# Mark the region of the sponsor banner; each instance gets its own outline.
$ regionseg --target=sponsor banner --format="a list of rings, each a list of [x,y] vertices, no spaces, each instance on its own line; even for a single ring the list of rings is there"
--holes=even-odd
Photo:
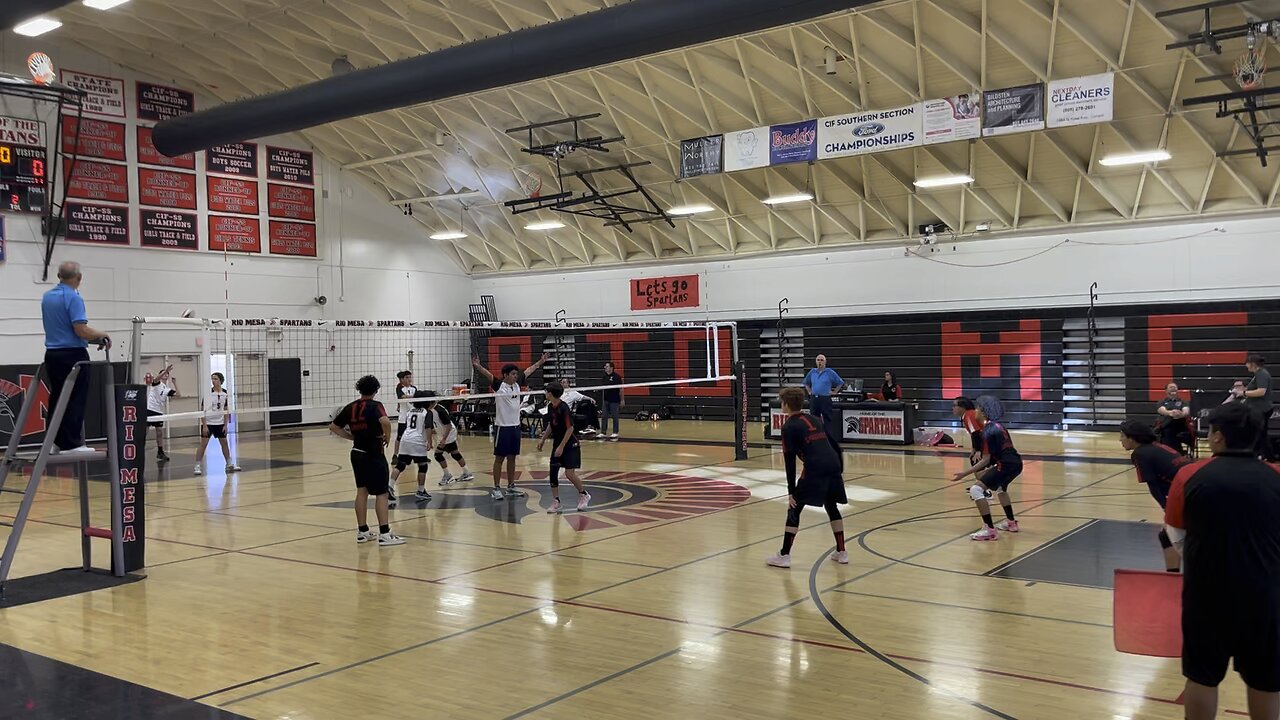
[[[843,413],[843,439],[858,441],[891,441],[902,443],[909,431],[905,426],[905,411],[901,409],[845,409]]]
[[[922,145],[922,114],[921,105],[917,103],[904,107],[829,117],[818,120],[818,159],[824,159],[853,156]]]
[[[632,279],[630,283],[630,303],[632,311],[680,308],[695,308],[700,305],[699,286],[699,275],[689,275],[654,278]]]
[[[723,171],[722,159],[723,135],[681,140],[680,179],[686,179],[711,174],[717,174]]]
[[[121,498],[116,526],[120,528],[125,573],[145,568],[145,482],[146,434],[146,387],[142,385],[121,385],[115,386],[116,426],[115,447],[113,451],[118,459],[119,476],[111,481],[118,483]]]
[[[84,160],[79,160],[74,164],[72,177],[66,196],[73,198],[125,203],[129,202],[129,189],[128,166]]]
[[[141,205],[180,209],[195,210],[197,206],[197,189],[196,178],[194,174],[146,168],[138,168],[139,184],[139,201]]]
[[[221,212],[254,215],[259,215],[258,182],[253,180],[207,176],[208,209],[212,212]]]
[[[0,143],[41,147],[47,147],[46,138],[45,123],[40,121],[8,116],[0,116]]]
[[[120,79],[96,75],[68,69],[60,70],[61,80],[64,84],[84,92],[83,103],[83,112],[92,114],[122,118],[126,117],[124,81]],[[63,113],[74,113],[74,109],[64,106]]]
[[[771,126],[769,134],[769,150],[770,164],[775,165],[800,162],[811,162],[817,159],[818,140],[817,119],[803,122]]]
[[[268,179],[299,184],[314,185],[314,166],[313,153],[307,151],[267,146],[266,151],[267,155]]]
[[[761,127],[724,134],[724,172],[730,172],[765,167],[770,164],[769,140],[770,127]]]
[[[80,242],[125,245],[129,244],[128,208],[69,202],[67,208],[66,238],[70,241]]]
[[[270,254],[317,257],[317,241],[316,228],[315,224],[290,222],[269,221],[269,250]]]
[[[209,251],[261,253],[261,246],[260,222],[257,218],[211,215],[209,217]]]
[[[64,115],[62,119],[62,152],[87,157],[127,162],[126,139],[126,125],[122,123],[86,118],[78,122],[76,116]],[[77,130],[79,135],[77,144]]]
[[[140,209],[140,233],[142,246],[168,249],[199,250],[199,241],[197,227],[198,218],[196,214],[156,210]]]
[[[206,172],[249,177],[258,177],[257,143],[234,143],[232,144],[216,146],[206,151]]]
[[[137,119],[159,121],[192,113],[195,109],[195,98],[192,92],[170,87],[139,81],[136,84]]]
[[[268,217],[312,221],[316,220],[315,201],[315,193],[313,189],[309,188],[268,183]]]
[[[164,155],[155,148],[152,138],[152,128],[148,126],[137,126],[137,141],[138,163],[143,164],[178,168],[190,170],[195,170],[196,162],[194,152],[172,158]]]
[[[1114,98],[1114,72],[1053,81],[1048,84],[1047,126],[1051,128],[1107,122],[1113,120]]]
[[[1045,88],[1043,84],[1036,83],[1021,86],[985,92],[982,97],[983,111],[983,136],[991,136],[1039,130],[1045,129],[1044,108]]]
[[[923,122],[924,144],[928,145],[961,140],[977,139],[981,134],[981,94],[973,93],[925,101],[923,105]]]

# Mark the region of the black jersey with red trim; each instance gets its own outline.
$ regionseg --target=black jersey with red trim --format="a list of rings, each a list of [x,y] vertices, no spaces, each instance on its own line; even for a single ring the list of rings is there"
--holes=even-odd
[[[1192,461],[1169,446],[1156,442],[1139,445],[1131,454],[1131,460],[1137,471],[1139,483],[1171,483],[1180,469]]]
[[[976,410],[966,410],[963,414],[961,422],[963,427],[970,435],[973,449],[979,451],[982,447],[982,432],[985,426],[985,422],[978,417]]]
[[[548,405],[548,419],[552,432],[552,440],[557,448],[567,435],[570,439],[565,447],[570,448],[580,444],[574,432],[574,425],[572,413],[569,408],[568,403],[562,401],[554,406]]]
[[[336,427],[349,429],[353,437],[355,449],[376,453],[382,453],[382,429],[380,420],[388,414],[380,401],[362,399],[351,402],[336,415],[333,422]]]
[[[800,413],[791,416],[784,424],[781,435],[789,493],[794,494],[796,489],[796,457],[800,457],[804,464],[803,476],[817,478],[831,477],[838,478],[841,472],[840,459],[832,440],[826,432],[821,419],[805,413]]]
[[[1014,446],[1008,432],[1000,423],[988,421],[982,430],[982,445],[984,453],[990,456],[997,465],[1001,463],[1021,463],[1020,455]]]

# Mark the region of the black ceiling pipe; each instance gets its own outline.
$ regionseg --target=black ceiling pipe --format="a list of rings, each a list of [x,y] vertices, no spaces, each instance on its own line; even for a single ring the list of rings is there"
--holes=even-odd
[[[162,122],[154,129],[153,140],[157,150],[171,157],[217,145],[301,130],[330,122],[563,74],[793,23],[868,4],[877,0],[635,0],[621,5],[546,24],[319,81],[288,90],[234,102]]]
[[[45,13],[70,4],[75,0],[4,0],[0,5],[0,31],[6,31],[12,29],[15,25]]]

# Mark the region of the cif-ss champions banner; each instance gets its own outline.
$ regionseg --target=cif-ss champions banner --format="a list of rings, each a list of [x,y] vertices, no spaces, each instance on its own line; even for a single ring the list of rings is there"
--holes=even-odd
[[[811,162],[817,159],[818,142],[817,119],[802,122],[771,126],[769,136],[769,147],[770,165],[776,165],[803,162]]]
[[[1041,130],[1045,129],[1044,108],[1044,100],[1045,88],[1043,84],[1036,83],[1022,86],[989,91],[983,95],[983,136],[991,136]]]
[[[922,144],[922,107],[918,103],[904,107],[829,117],[818,120],[818,159],[825,159],[852,156],[918,146]]]
[[[717,135],[685,140],[681,141],[680,175],[681,179],[685,179],[722,172],[722,156],[723,136]]]
[[[923,122],[924,144],[929,145],[962,140],[977,139],[981,134],[981,94],[974,93],[930,100],[923,103]]]
[[[1048,99],[1047,126],[1052,128],[1107,122],[1113,120],[1114,102],[1114,72],[1060,80],[1048,83]]]
[[[767,126],[725,134],[723,143],[724,161],[724,172],[730,172],[765,167],[770,164],[770,130]]]

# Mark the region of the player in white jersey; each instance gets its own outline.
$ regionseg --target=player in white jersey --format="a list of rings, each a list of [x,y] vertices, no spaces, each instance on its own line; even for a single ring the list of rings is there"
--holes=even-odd
[[[466,461],[457,444],[458,432],[450,413],[437,401],[433,401],[427,411],[428,428],[427,443],[429,447],[434,447],[434,457],[444,473],[438,485],[443,487],[453,483],[463,483],[472,481],[475,477],[466,465]],[[462,470],[461,475],[455,479],[449,471],[445,453],[449,454]],[[418,492],[420,500],[425,491],[425,487],[420,485]],[[428,393],[429,397],[435,393]]]
[[[167,463],[170,459],[164,448],[163,422],[150,420],[150,418],[165,415],[167,398],[176,395],[176,389],[168,384],[173,366],[169,363],[158,376],[149,374],[144,378],[148,385],[147,404],[148,425],[156,430],[157,459],[158,463]]]
[[[242,469],[233,462],[227,436],[226,420],[229,409],[229,394],[224,387],[225,376],[218,371],[211,374],[212,386],[207,395],[201,402],[201,408],[204,412],[201,421],[201,436],[194,468],[194,475],[202,475],[202,461],[210,438],[218,438],[226,463],[225,472],[229,474]]]
[[[526,493],[517,488],[515,480],[515,462],[520,453],[520,424],[521,386],[525,384],[528,375],[540,369],[550,356],[544,353],[540,359],[521,373],[515,364],[506,364],[501,371],[501,377],[497,378],[481,364],[478,357],[473,357],[473,367],[489,380],[492,390],[496,393],[495,402],[494,486],[489,493],[494,501],[505,498],[525,497]],[[505,460],[508,481],[505,496],[501,486],[501,471]]]
[[[401,400],[416,397],[417,390],[413,383],[413,375],[411,371],[407,370],[397,373],[398,383],[395,389],[397,400]],[[414,405],[396,403],[396,409],[398,419],[396,440],[392,460],[392,465],[396,463],[400,448],[401,437],[405,434],[407,417],[409,411]]]
[[[414,403],[401,405],[400,417],[404,420],[404,431],[399,441],[400,449],[392,472],[390,485],[394,488],[401,473],[413,462],[418,465],[418,492],[414,499],[421,501],[429,501],[432,497],[425,491],[426,475],[430,465],[427,436],[430,422],[425,404]],[[415,391],[412,397],[425,398],[432,394],[425,391]],[[389,499],[390,507],[394,507],[395,493]]]

